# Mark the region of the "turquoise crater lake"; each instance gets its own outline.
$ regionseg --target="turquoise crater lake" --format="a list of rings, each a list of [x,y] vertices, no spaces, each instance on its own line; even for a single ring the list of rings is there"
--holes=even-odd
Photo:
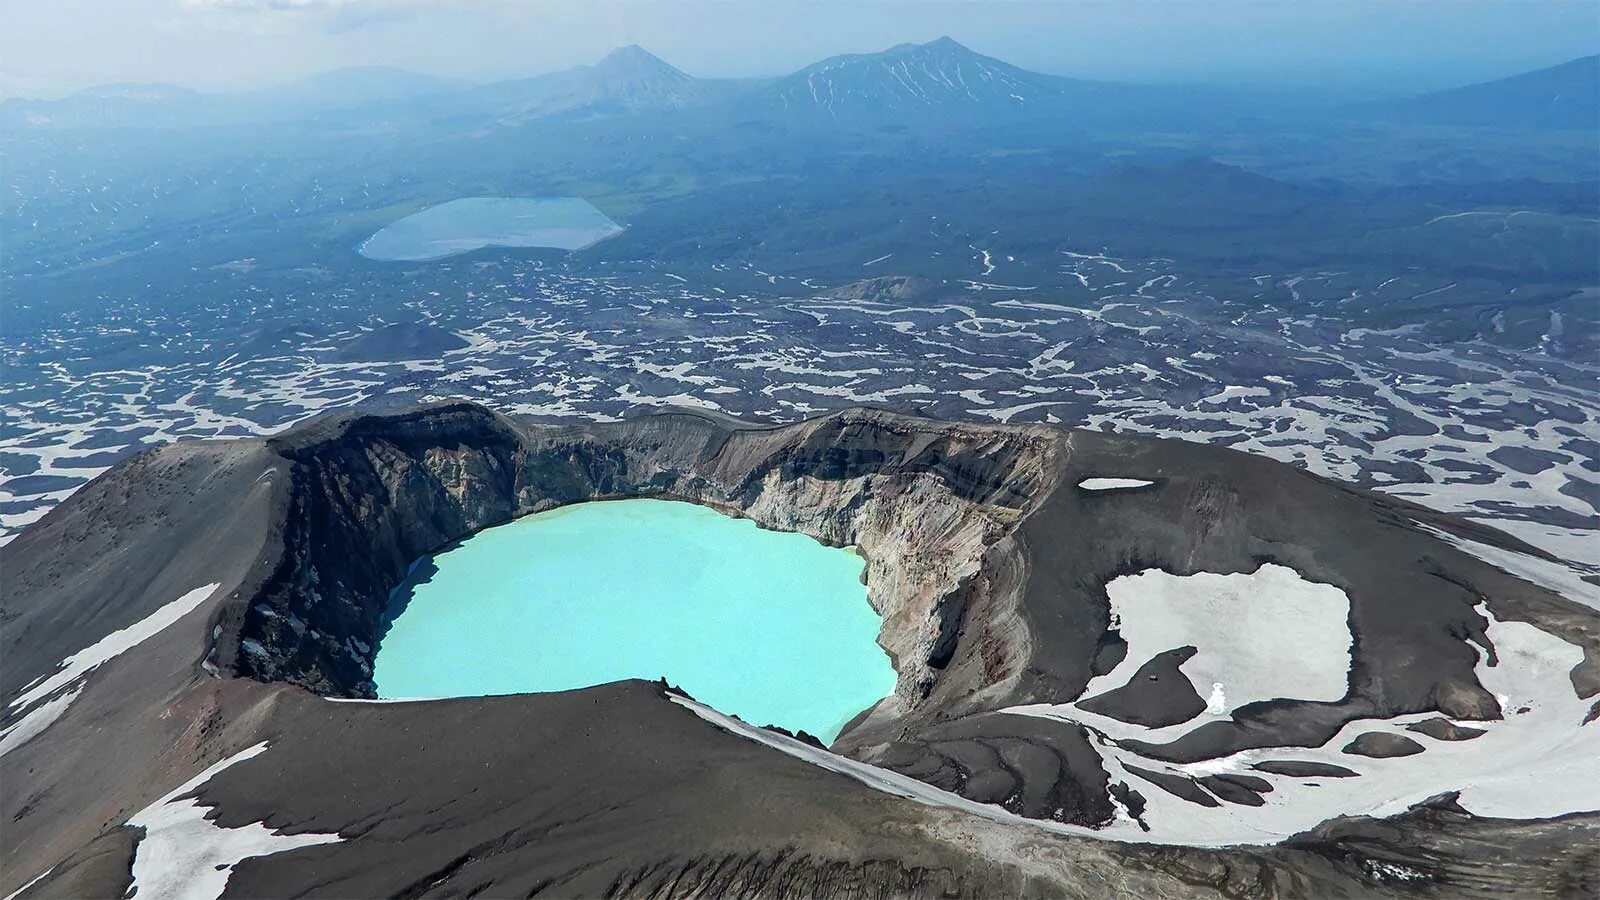
[[[433,557],[395,593],[397,614],[376,655],[373,680],[382,698],[429,698],[569,690],[630,678],[666,678],[710,706],[754,723],[807,731],[830,743],[849,720],[891,692],[897,675],[875,639],[882,621],[866,600],[862,558],[852,550],[829,548],[804,535],[761,530],[754,523],[686,502],[638,499],[574,504],[490,528]]]

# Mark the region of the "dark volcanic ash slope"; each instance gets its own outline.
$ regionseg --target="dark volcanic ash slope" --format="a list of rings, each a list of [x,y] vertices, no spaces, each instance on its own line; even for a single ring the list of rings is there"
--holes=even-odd
[[[1582,603],[1513,577],[1457,548],[1535,553],[1503,535],[1224,449],[1079,431],[947,424],[863,410],[775,428],[674,412],[603,425],[529,426],[462,403],[370,416],[335,416],[267,440],[177,445],[135,458],[95,481],[0,552],[3,587],[4,892],[41,875],[24,896],[120,896],[133,881],[158,893],[172,821],[190,821],[217,892],[233,896],[458,894],[859,896],[866,895],[1368,895],[1402,889],[1456,896],[1506,886],[1556,896],[1594,885],[1599,821],[1585,793],[1598,725],[1582,723],[1600,686],[1600,615]],[[842,732],[832,755],[720,717],[641,681],[557,694],[393,704],[331,701],[366,698],[389,593],[413,561],[482,528],[565,502],[644,495],[682,498],[863,550],[898,688]],[[1319,682],[1240,667],[1235,658],[1269,654],[1257,617],[1291,640]],[[1167,647],[1146,606],[1176,598],[1237,617],[1200,616]],[[1386,759],[1340,753],[1361,733],[1395,731],[1424,751]],[[1451,741],[1408,726],[1442,716],[1485,733]],[[1499,767],[1513,747],[1530,747],[1517,781]],[[1318,616],[1328,634],[1296,634],[1294,621]],[[1191,585],[1238,585],[1193,599]],[[1184,849],[1243,843],[1262,849]]]

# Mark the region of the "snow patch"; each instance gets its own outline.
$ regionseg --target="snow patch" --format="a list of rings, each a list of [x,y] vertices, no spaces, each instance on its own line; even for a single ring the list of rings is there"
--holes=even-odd
[[[1083,697],[1092,697],[1127,684],[1137,669],[1155,656],[1180,647],[1195,646],[1197,653],[1180,667],[1201,697],[1210,697],[1206,714],[1210,718],[1227,718],[1233,710],[1253,702],[1278,699],[1337,701],[1347,694],[1352,642],[1348,621],[1351,604],[1342,589],[1305,580],[1292,568],[1268,563],[1251,573],[1174,575],[1155,568],[1115,579],[1106,585],[1112,617],[1129,650],[1120,664],[1088,684]]]
[[[41,733],[62,716],[84,689],[81,683],[64,693],[33,708],[20,719],[0,731],[0,757]]]
[[[176,900],[215,900],[224,893],[234,865],[243,860],[343,840],[338,834],[309,833],[288,835],[267,828],[264,823],[254,823],[237,828],[223,828],[207,818],[209,809],[196,797],[182,800],[222,771],[265,752],[268,743],[263,742],[216,763],[131,818],[127,824],[146,830],[136,847],[132,866],[133,888],[138,896]]]
[[[1494,666],[1480,649],[1476,674],[1481,684],[1498,698],[1504,712],[1502,719],[1471,723],[1487,733],[1466,741],[1438,741],[1405,727],[1439,715],[1433,711],[1380,719],[1351,720],[1320,747],[1267,747],[1188,764],[1174,764],[1146,757],[1122,745],[1125,739],[1159,742],[1174,736],[1173,729],[1146,729],[1082,711],[1071,704],[1018,706],[1003,711],[1073,721],[1097,731],[1103,739],[1093,742],[1113,782],[1126,781],[1148,801],[1144,818],[1152,831],[1143,835],[1115,821],[1100,832],[1103,837],[1196,846],[1269,845],[1339,816],[1392,817],[1437,794],[1457,791],[1461,807],[1480,817],[1538,819],[1600,810],[1600,724],[1582,725],[1590,704],[1575,694],[1568,673],[1584,659],[1582,649],[1524,622],[1499,622],[1484,604],[1479,605],[1499,661]],[[1210,809],[1180,798],[1132,773],[1129,765],[1182,778],[1231,773],[1261,777],[1274,785],[1259,808],[1226,803]],[[1361,734],[1374,731],[1401,735],[1423,743],[1425,752],[1412,756],[1376,759],[1342,753],[1342,748]],[[1357,778],[1308,778],[1274,775],[1251,768],[1262,759],[1334,764],[1357,772]]]
[[[31,685],[8,704],[12,714],[28,710],[20,719],[0,732],[0,756],[42,732],[62,715],[83,689],[81,684],[68,693],[45,702],[52,695],[84,679],[98,667],[132,649],[176,622],[198,607],[214,593],[221,584],[213,583],[190,591],[130,626],[108,634],[90,646],[62,660],[57,671]]]
[[[1112,477],[1097,477],[1084,479],[1076,485],[1081,489],[1091,491],[1097,491],[1140,488],[1152,485],[1153,481],[1139,479]]]

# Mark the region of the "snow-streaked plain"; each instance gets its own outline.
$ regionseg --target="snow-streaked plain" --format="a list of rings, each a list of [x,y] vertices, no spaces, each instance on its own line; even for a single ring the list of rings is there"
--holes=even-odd
[[[1420,525],[1426,530],[1461,550],[1510,574],[1553,591],[1572,601],[1600,611],[1600,587],[1585,580],[1579,572],[1565,564],[1467,539],[1431,526]]]

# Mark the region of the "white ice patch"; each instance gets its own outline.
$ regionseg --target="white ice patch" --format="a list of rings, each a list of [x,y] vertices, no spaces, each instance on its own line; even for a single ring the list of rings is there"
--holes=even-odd
[[[1201,697],[1209,697],[1205,719],[1227,718],[1233,710],[1253,702],[1277,699],[1337,701],[1347,694],[1352,638],[1348,623],[1350,608],[1348,597],[1337,587],[1307,581],[1291,568],[1266,563],[1252,573],[1175,575],[1156,569],[1117,578],[1106,585],[1113,621],[1129,651],[1113,670],[1090,681],[1082,697],[1089,698],[1126,685],[1139,667],[1163,652],[1190,645],[1198,652],[1179,667]],[[1198,718],[1183,726],[1185,731],[1203,721]]]
[[[213,583],[190,591],[130,626],[108,634],[92,645],[62,660],[57,671],[37,681],[11,701],[8,711],[15,713],[27,710],[26,714],[0,733],[0,756],[10,751],[43,731],[61,716],[82,691],[82,686],[47,702],[46,698],[83,679],[101,665],[132,649],[176,622],[201,605],[221,585]]]
[[[29,710],[24,716],[0,731],[0,756],[25,743],[44,731],[60,717],[82,692],[84,686],[80,683],[64,693]]]
[[[245,859],[344,840],[337,834],[312,833],[287,835],[268,829],[263,823],[254,823],[237,828],[222,828],[206,818],[209,808],[201,805],[198,798],[180,800],[229,767],[259,755],[268,747],[265,741],[218,762],[131,818],[128,825],[145,828],[145,835],[136,846],[132,869],[135,896],[173,900],[216,900],[226,888],[233,866]]]
[[[1095,491],[1139,488],[1151,486],[1154,482],[1147,480],[1112,477],[1096,477],[1083,479],[1077,486],[1082,490]]]

